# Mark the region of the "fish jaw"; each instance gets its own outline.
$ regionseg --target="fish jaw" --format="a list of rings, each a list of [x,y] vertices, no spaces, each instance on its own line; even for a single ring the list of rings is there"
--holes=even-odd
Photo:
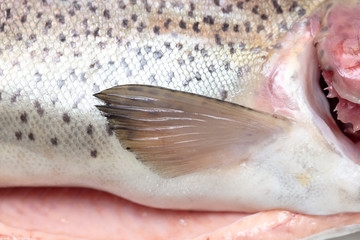
[[[323,75],[328,87],[329,92],[328,97],[332,98],[336,97],[340,100],[335,110],[338,112],[338,119],[344,123],[352,123],[352,131],[356,131],[360,130],[360,76],[360,20],[359,16],[360,6],[350,1],[345,3],[337,2],[330,6],[328,12],[324,15],[321,28],[316,37],[315,44],[316,42],[320,65],[323,71]]]

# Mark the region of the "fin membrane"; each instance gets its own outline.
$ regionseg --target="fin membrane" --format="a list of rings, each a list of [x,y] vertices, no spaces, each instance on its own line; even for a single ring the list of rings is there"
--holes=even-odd
[[[291,122],[287,119],[261,112],[228,102],[188,93],[157,87],[141,85],[123,85],[104,90],[95,96],[103,101],[106,105],[96,107],[104,113],[116,135],[125,148],[135,153],[138,159],[150,167],[160,175],[167,177],[173,177],[200,171],[205,169],[229,166],[240,163],[247,160],[252,152],[273,137],[289,128]]]

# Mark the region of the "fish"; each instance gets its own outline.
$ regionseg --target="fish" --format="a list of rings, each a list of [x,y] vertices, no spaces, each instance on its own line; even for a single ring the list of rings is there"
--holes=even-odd
[[[111,204],[137,213],[133,220],[140,219],[142,210],[155,208],[163,210],[149,210],[153,220],[173,214],[174,218],[196,211],[203,211],[205,217],[217,216],[228,224],[238,218],[239,222],[226,230],[232,239],[248,236],[262,224],[295,220],[299,236],[292,231],[287,239],[312,237],[322,239],[359,231],[360,187],[359,149],[355,138],[350,136],[357,134],[356,111],[337,105],[339,119],[335,116],[320,84],[321,73],[328,87],[329,97],[342,98],[357,107],[356,82],[349,73],[356,75],[358,54],[357,28],[359,7],[358,1],[317,0],[313,1],[188,1],[184,0],[156,1],[123,0],[89,1],[24,0],[0,2],[0,185],[4,190],[0,194],[6,210],[17,206],[15,200],[24,198],[23,191],[30,196],[19,205],[22,213],[39,200],[44,201],[43,206],[53,206],[55,190],[41,187],[71,187],[95,189],[104,193],[86,190],[83,198],[76,200],[82,190],[57,190],[66,196],[54,205],[67,207],[71,201],[81,204],[92,197],[105,209],[107,199],[116,198]],[[312,231],[300,231],[302,218],[320,227]],[[3,237],[9,237],[17,228],[5,223]],[[215,233],[214,228],[196,232],[199,239],[210,237],[205,231]],[[31,235],[28,230],[19,231],[21,237],[36,236],[46,239],[46,235]],[[275,229],[265,227],[263,231],[278,240]],[[356,117],[341,117],[350,110]],[[88,214],[97,209],[85,204]],[[50,208],[48,215],[57,216],[56,210]],[[127,222],[126,218],[106,220]],[[41,200],[41,192],[49,197]],[[101,239],[101,235],[93,235],[93,239]],[[218,236],[226,234],[220,230]],[[75,215],[78,208],[71,211]]]

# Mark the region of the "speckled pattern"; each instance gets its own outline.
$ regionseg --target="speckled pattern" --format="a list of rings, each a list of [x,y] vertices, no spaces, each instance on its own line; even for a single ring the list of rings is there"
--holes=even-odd
[[[77,154],[87,152],[89,159],[103,156],[99,149],[99,142],[103,142],[112,134],[93,106],[96,102],[92,95],[111,86],[129,83],[137,83],[157,85],[196,93],[218,98],[231,100],[235,96],[247,96],[249,90],[257,85],[257,76],[270,49],[282,47],[276,44],[281,33],[286,32],[296,20],[303,16],[317,5],[317,1],[277,1],[257,2],[244,1],[224,2],[219,0],[202,2],[162,1],[54,1],[8,1],[0,3],[0,140],[7,143],[16,142],[26,147],[45,146],[54,154]]]
[[[64,150],[61,146],[72,146],[65,152],[77,154],[86,150],[89,158],[96,158],[102,155],[98,148],[99,142],[103,142],[112,134],[93,106],[96,102],[92,95],[106,88],[117,85],[129,83],[138,83],[156,85],[192,92],[217,98],[230,100],[236,96],[241,96],[245,99],[260,80],[259,71],[270,49],[282,47],[276,43],[280,35],[288,30],[295,21],[313,10],[319,1],[228,1],[141,1],[44,1],[8,1],[0,3],[0,126],[4,131],[0,131],[0,140],[8,143],[19,141],[19,144],[29,146],[47,146],[54,153],[60,153]],[[87,118],[80,120],[86,113]]]
[[[87,1],[30,1],[1,1],[0,9],[0,186],[49,185],[84,186],[105,190],[134,201],[154,207],[190,209],[252,211],[281,208],[313,214],[329,214],[360,209],[358,198],[359,175],[358,166],[347,155],[320,117],[308,100],[313,96],[304,90],[304,82],[314,78],[318,70],[307,18],[319,10],[326,10],[321,1],[194,1]],[[165,179],[136,159],[134,154],[124,149],[109,126],[107,120],[94,105],[104,104],[92,95],[116,85],[136,83],[155,85],[231,101],[254,109],[256,93],[265,82],[262,69],[265,62],[269,72],[282,63],[277,80],[286,91],[278,94],[285,108],[291,105],[297,125],[283,135],[274,137],[269,145],[256,152],[246,164],[207,170]],[[279,145],[284,152],[279,152]]]

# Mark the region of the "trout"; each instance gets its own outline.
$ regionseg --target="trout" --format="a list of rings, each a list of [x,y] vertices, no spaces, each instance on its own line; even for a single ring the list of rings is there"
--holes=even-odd
[[[129,0],[87,1],[25,0],[21,1],[1,1],[0,9],[0,187],[49,187],[60,186],[90,188],[104,191],[148,207],[177,210],[226,211],[252,213],[278,209],[305,215],[339,215],[349,213],[342,222],[302,237],[332,229],[326,237],[357,231],[360,227],[358,212],[360,211],[360,175],[358,139],[359,99],[359,26],[360,6],[357,1],[316,0],[312,1],[193,1],[177,0],[165,1]],[[340,100],[336,107],[329,103],[320,84],[321,74],[328,86],[329,96]],[[335,108],[338,114],[331,112]]]

